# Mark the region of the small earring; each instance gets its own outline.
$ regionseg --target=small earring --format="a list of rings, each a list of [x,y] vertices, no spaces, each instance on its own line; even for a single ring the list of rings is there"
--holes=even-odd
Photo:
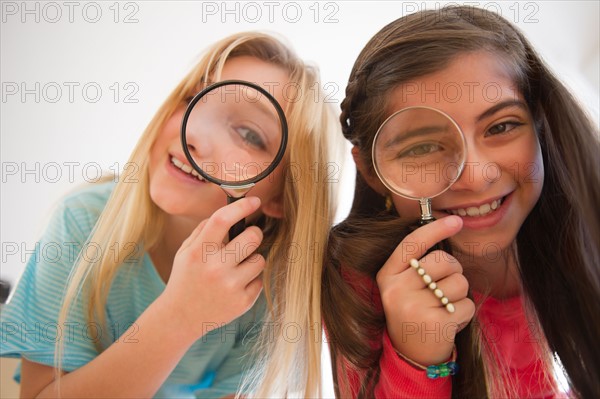
[[[391,196],[392,195],[386,194],[385,199],[385,207],[387,212],[389,212],[392,210],[393,206],[393,202]]]

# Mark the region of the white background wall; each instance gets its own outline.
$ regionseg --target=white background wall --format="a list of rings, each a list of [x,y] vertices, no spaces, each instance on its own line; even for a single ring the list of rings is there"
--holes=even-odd
[[[1,164],[1,261],[0,278],[14,283],[19,277],[28,256],[46,223],[52,206],[74,183],[94,180],[100,168],[107,170],[122,168],[139,136],[161,102],[195,62],[204,47],[230,33],[258,29],[281,34],[289,40],[302,57],[320,64],[323,84],[330,100],[339,106],[352,63],[368,39],[385,24],[417,9],[442,7],[445,2],[387,1],[267,1],[263,2],[125,1],[70,2],[2,1],[1,6]],[[598,121],[599,103],[599,6],[597,1],[501,2],[474,2],[469,4],[497,11],[522,28],[554,70],[572,87]],[[352,194],[353,166],[351,161],[340,184],[346,189],[338,219],[347,212]]]
[[[1,258],[0,278],[15,284],[36,241],[48,221],[49,213],[60,196],[80,182],[94,180],[100,168],[113,171],[123,166],[139,136],[162,101],[195,62],[202,49],[214,41],[234,32],[259,29],[281,34],[289,40],[301,56],[320,65],[323,84],[331,101],[339,105],[352,63],[368,39],[386,23],[421,8],[439,8],[447,2],[397,1],[259,1],[255,2],[131,1],[73,1],[69,2],[1,1],[0,74],[2,87],[0,107],[1,161]],[[575,92],[597,121],[599,109],[599,1],[515,1],[481,2],[473,1],[468,4],[498,11],[522,28],[550,65]],[[340,182],[345,189],[338,220],[347,213],[351,201],[354,170],[351,161]]]

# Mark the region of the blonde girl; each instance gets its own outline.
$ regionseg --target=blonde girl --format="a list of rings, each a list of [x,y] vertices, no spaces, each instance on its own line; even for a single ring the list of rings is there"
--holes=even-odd
[[[120,180],[93,185],[63,199],[38,247],[52,250],[33,254],[10,304],[3,311],[2,355],[23,358],[19,375],[22,397],[219,397],[236,394],[244,371],[251,367],[250,348],[258,342],[268,342],[274,350],[262,350],[244,393],[284,395],[295,390],[303,396],[319,395],[321,341],[306,333],[320,326],[320,274],[324,243],[335,209],[334,179],[327,179],[328,162],[336,163],[335,142],[338,137],[334,114],[314,92],[320,80],[316,69],[303,63],[288,47],[274,37],[260,33],[235,34],[213,45],[161,106],[139,141]],[[228,79],[248,80],[267,88],[283,107],[289,124],[288,148],[283,161],[270,177],[255,185],[248,197],[227,206],[225,194],[216,186],[191,175],[179,141],[181,119],[189,99],[209,83]],[[252,225],[232,241],[227,243],[227,230],[242,217]],[[303,333],[300,340],[288,341],[281,330],[293,322]],[[304,359],[315,367],[298,370],[293,365]],[[263,328],[268,335],[269,342],[258,337]],[[273,375],[287,377],[273,385]]]

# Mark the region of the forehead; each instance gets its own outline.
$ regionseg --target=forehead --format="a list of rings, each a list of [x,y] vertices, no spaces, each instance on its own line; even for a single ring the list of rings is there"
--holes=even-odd
[[[473,112],[480,112],[502,101],[523,99],[513,78],[516,74],[502,57],[488,52],[476,52],[459,55],[446,67],[437,72],[420,77],[404,83],[392,90],[387,111],[388,115],[398,110],[412,106],[427,106],[439,109],[453,116],[458,112],[462,114]]]
[[[293,85],[286,70],[279,66],[250,56],[241,56],[229,59],[225,64],[221,72],[221,80],[226,80],[235,79],[248,81],[257,84],[274,96],[281,106],[285,109],[286,97],[286,90],[291,90],[289,86]]]

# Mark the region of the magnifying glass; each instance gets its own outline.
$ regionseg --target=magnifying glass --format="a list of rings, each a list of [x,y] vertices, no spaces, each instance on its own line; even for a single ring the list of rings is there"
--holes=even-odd
[[[446,191],[461,175],[466,158],[466,141],[458,124],[447,114],[434,108],[419,106],[408,107],[396,112],[386,119],[377,132],[373,142],[372,155],[375,171],[382,182],[389,190],[402,197],[418,201],[420,205],[421,215],[418,225],[423,225],[435,220],[431,208],[431,199]]]
[[[202,178],[220,186],[226,194],[228,204],[244,197],[256,183],[268,176],[277,166],[283,157],[286,148],[288,131],[287,122],[282,108],[273,96],[261,87],[253,83],[239,80],[227,80],[210,85],[196,95],[187,107],[182,121],[181,140],[185,155],[191,166]],[[230,241],[245,229],[245,222],[243,218],[229,230]]]

